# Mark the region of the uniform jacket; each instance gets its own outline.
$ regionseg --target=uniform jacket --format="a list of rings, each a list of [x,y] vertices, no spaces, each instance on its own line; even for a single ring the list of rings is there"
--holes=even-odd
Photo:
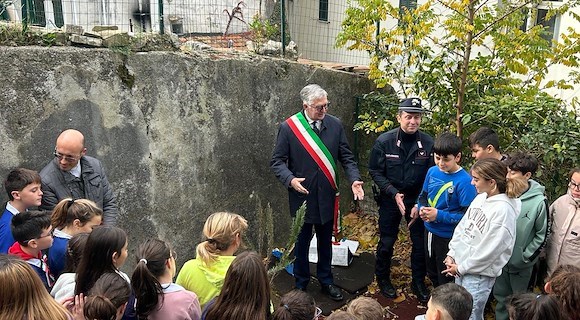
[[[307,210],[305,218],[305,223],[323,224],[333,220],[335,191],[319,167],[305,149],[285,121],[281,124],[270,165],[275,175],[284,186],[288,188],[289,196],[290,211],[293,216],[305,200],[307,203]],[[327,113],[322,122],[319,136],[337,163],[341,162],[350,184],[361,179],[360,174],[347,140],[341,120]],[[296,177],[306,179],[301,184],[309,191],[308,195],[302,194],[294,190],[290,185],[291,180]]]
[[[550,207],[550,213],[552,225],[546,252],[547,253],[548,273],[550,276],[558,264],[571,264],[580,268],[580,204],[576,201],[568,194],[566,194],[557,199]]]
[[[412,146],[408,153],[404,150],[400,136],[400,128],[396,128],[380,135],[377,139],[371,151],[369,163],[369,173],[381,191],[381,195],[383,199],[392,200],[397,193],[401,193],[405,195],[404,202],[408,204],[416,201],[421,190],[427,172],[430,167],[434,166],[433,153],[432,149],[434,142],[430,136],[420,131],[417,132],[417,143]]]
[[[118,210],[115,201],[115,197],[113,193],[101,162],[93,157],[83,156],[80,161],[82,170],[81,175],[83,181],[84,187],[85,198],[93,201],[104,211],[103,220],[104,224],[115,224]],[[56,158],[45,166],[40,173],[42,184],[43,197],[40,209],[47,210],[52,210],[60,200],[69,197],[73,197],[69,187],[67,185],[64,174],[69,174],[62,172],[58,166]]]
[[[548,215],[547,200],[544,194],[545,188],[534,180],[529,180],[529,188],[520,198],[522,204],[522,208],[516,222],[516,241],[512,255],[507,265],[505,266],[504,271],[514,273],[518,272],[523,269],[532,268],[536,262],[543,247],[547,239],[548,229]]]

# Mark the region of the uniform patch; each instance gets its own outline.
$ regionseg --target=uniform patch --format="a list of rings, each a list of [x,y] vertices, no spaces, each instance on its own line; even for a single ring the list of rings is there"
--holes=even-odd
[[[397,154],[385,154],[385,157],[388,158],[394,158],[399,159],[399,155]]]

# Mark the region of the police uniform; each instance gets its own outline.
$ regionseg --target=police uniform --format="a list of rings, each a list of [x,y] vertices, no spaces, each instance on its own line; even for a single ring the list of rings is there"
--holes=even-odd
[[[390,267],[394,244],[397,238],[402,216],[395,200],[396,193],[404,194],[405,218],[409,223],[411,210],[415,204],[422,187],[428,169],[434,165],[433,154],[432,150],[434,142],[432,137],[418,130],[412,134],[407,134],[400,127],[381,134],[377,139],[371,152],[369,164],[369,172],[378,188],[375,198],[379,205],[379,220],[380,240],[377,247],[375,273],[382,293],[389,297],[394,298],[396,293],[390,281]],[[423,302],[428,293],[424,283],[426,272],[424,249],[424,225],[422,220],[418,217],[409,228],[412,244],[411,265],[413,282],[412,289]],[[426,111],[421,107],[421,100],[417,98],[403,100],[398,109],[409,113],[422,113]]]

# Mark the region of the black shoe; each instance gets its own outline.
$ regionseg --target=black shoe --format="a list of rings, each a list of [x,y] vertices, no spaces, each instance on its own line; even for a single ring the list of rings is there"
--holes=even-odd
[[[396,298],[397,296],[396,290],[392,284],[390,280],[384,280],[379,282],[379,286],[381,294],[386,297],[391,298]]]
[[[423,281],[413,281],[411,287],[413,292],[417,297],[418,300],[422,303],[427,303],[430,297],[430,294],[428,290]]]
[[[321,292],[324,294],[328,295],[332,300],[337,301],[341,301],[343,300],[343,296],[340,289],[337,287],[333,285],[321,285]]]

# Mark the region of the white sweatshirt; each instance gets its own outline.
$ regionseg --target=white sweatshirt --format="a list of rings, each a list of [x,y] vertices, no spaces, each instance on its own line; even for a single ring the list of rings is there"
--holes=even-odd
[[[487,193],[482,193],[475,198],[454,231],[453,236],[450,242],[448,255],[453,257],[458,266],[459,273],[463,275],[468,274],[495,277],[499,276],[510,258],[515,243],[516,231],[516,220],[521,209],[521,200],[513,199],[504,194],[500,194],[487,198]]]

